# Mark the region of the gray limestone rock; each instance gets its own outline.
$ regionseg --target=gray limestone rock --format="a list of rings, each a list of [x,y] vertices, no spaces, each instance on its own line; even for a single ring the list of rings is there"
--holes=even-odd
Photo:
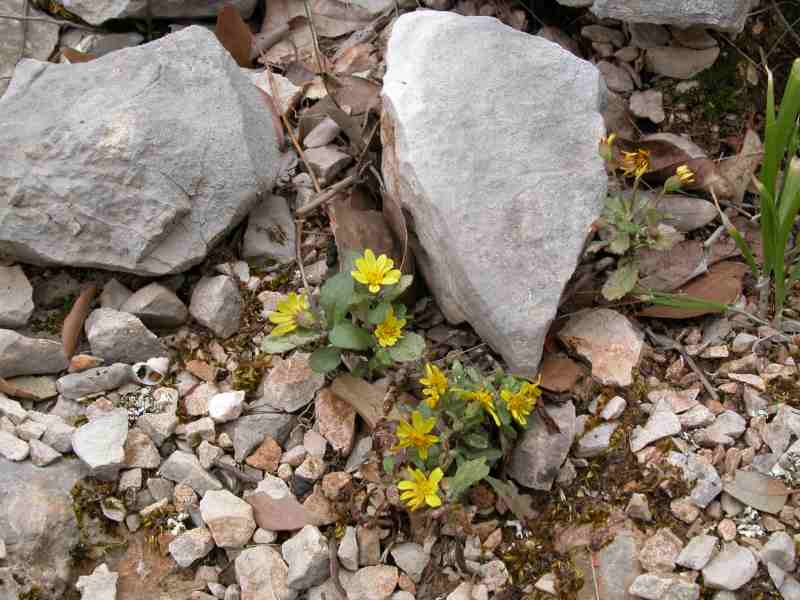
[[[61,454],[50,446],[37,439],[32,439],[28,442],[30,450],[30,457],[33,464],[39,467],[46,466],[61,458]]]
[[[207,327],[216,335],[221,338],[228,338],[238,330],[243,303],[235,280],[224,275],[206,278],[199,281],[194,288],[189,309],[190,313],[198,322]]]
[[[731,591],[737,590],[746,584],[756,575],[758,568],[758,562],[751,551],[747,548],[732,542],[725,547],[702,571],[703,579],[706,586],[710,588]]]
[[[700,570],[706,566],[716,549],[718,541],[716,537],[709,535],[699,535],[690,539],[686,545],[682,550],[675,561],[677,565],[694,570]]]
[[[256,0],[211,0],[200,2],[192,0],[132,0],[64,0],[63,5],[69,10],[91,24],[98,25],[112,19],[139,18],[145,18],[148,14],[156,18],[185,18],[189,19],[214,17],[225,4],[234,5],[245,19],[250,17],[256,4]]]
[[[200,496],[204,496],[207,491],[223,489],[218,479],[203,469],[195,455],[181,450],[176,450],[162,464],[158,473],[164,478],[177,483],[184,483],[188,485]]]
[[[132,374],[130,365],[123,363],[116,363],[109,366],[100,367],[66,375],[58,379],[57,384],[58,392],[67,399],[78,399],[85,396],[116,389],[131,380]]]
[[[252,506],[227,490],[208,490],[199,504],[203,521],[209,528],[217,546],[225,548],[240,548],[249,542],[256,527]]]
[[[188,310],[182,301],[169,289],[157,283],[151,283],[132,294],[124,303],[119,310],[123,312],[131,313],[140,319],[146,326],[156,328],[173,328],[182,325],[188,317]]]
[[[109,570],[107,565],[104,563],[95,568],[91,575],[79,577],[75,587],[81,594],[82,600],[116,600],[117,596],[117,586],[118,574]]]
[[[597,140],[605,133],[601,113],[605,100],[605,87],[595,67],[542,38],[517,31],[492,18],[462,16],[438,11],[415,11],[396,19],[386,53],[387,70],[383,89],[383,174],[390,193],[398,200],[414,230],[414,242],[421,271],[449,322],[470,321],[482,338],[503,355],[514,372],[532,375],[537,371],[545,335],[555,315],[562,290],[573,273],[589,226],[601,212],[607,182],[604,166],[597,153]],[[503,302],[498,302],[497,291],[503,290]]]
[[[551,434],[539,415],[532,415],[528,428],[523,434],[514,450],[508,473],[521,484],[539,490],[550,490],[569,451],[575,435],[575,407],[570,401],[560,405],[551,405],[546,407],[547,412],[559,426],[561,433]]]
[[[9,460],[17,462],[25,460],[29,454],[29,443],[4,430],[0,430],[0,455]]]
[[[245,415],[223,427],[223,431],[228,433],[233,443],[236,461],[241,462],[269,436],[276,440],[279,444],[283,444],[291,430],[294,420],[292,415],[273,413]]]
[[[0,327],[15,328],[25,327],[34,309],[33,296],[33,289],[24,272],[20,266],[14,266],[10,267],[0,266]]]
[[[235,560],[235,568],[237,580],[243,597],[252,600],[294,600],[298,595],[297,591],[288,586],[288,576],[289,570],[278,551],[269,546],[261,545],[243,550]]]
[[[25,337],[14,331],[7,329],[0,329],[0,377],[6,378],[21,375],[46,374],[57,373],[67,368],[68,362],[64,354],[62,343],[50,340]]]
[[[323,583],[330,575],[330,567],[329,563],[330,555],[328,541],[318,528],[312,525],[307,525],[291,538],[281,545],[282,556],[289,568],[287,582],[290,587],[301,591]]]
[[[257,205],[250,213],[242,249],[242,258],[250,260],[263,261],[268,259],[282,263],[294,260],[295,256],[295,225],[286,198],[273,194],[268,196]]]
[[[22,58],[21,47],[24,38],[25,42],[24,57],[43,61],[48,59],[58,44],[60,25],[30,3],[27,3],[28,9],[27,16],[35,19],[24,24],[20,21],[13,19],[0,19],[0,96],[2,96],[8,86],[16,64]],[[2,5],[3,12],[9,15],[23,15],[23,11],[26,4],[25,0],[3,0]]]
[[[148,330],[140,320],[131,314],[105,308],[101,308],[93,311],[86,320],[85,329],[93,355],[101,357],[107,362],[135,363],[166,354],[165,347],[155,334]]]
[[[185,568],[189,567],[192,563],[206,556],[214,547],[214,541],[210,532],[204,527],[199,527],[183,533],[174,539],[169,545],[169,553],[180,567]]]
[[[114,479],[124,464],[125,455],[124,446],[128,433],[128,415],[125,409],[115,409],[110,412],[97,417],[75,430],[72,437],[72,449],[79,458],[90,467],[93,476],[106,480]]]
[[[53,64],[28,59],[21,61],[0,106],[0,252],[25,262],[89,267],[151,275],[179,272],[203,260],[209,248],[246,216],[260,194],[270,190],[278,169],[278,153],[272,120],[259,94],[212,32],[194,25],[145,45],[123,49],[83,64]],[[74,0],[73,5],[96,6],[95,0]]]
[[[646,0],[595,0],[591,11],[600,18],[611,18],[629,22],[673,25],[684,28],[699,25],[724,31],[737,32],[742,31],[747,15],[753,4],[752,0]]]

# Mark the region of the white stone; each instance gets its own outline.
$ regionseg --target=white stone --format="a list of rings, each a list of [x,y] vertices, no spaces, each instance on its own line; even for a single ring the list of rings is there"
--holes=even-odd
[[[201,279],[196,285],[192,294],[189,310],[192,316],[201,324],[207,327],[216,335],[221,338],[228,338],[238,330],[243,303],[236,282],[230,277],[221,274],[220,276]]]
[[[0,429],[0,455],[11,461],[21,461],[27,458],[29,454],[29,444],[8,432]]]
[[[117,587],[118,573],[110,571],[105,563],[103,563],[95,568],[91,575],[79,577],[75,587],[81,594],[82,600],[116,600],[117,596]]]
[[[245,398],[245,391],[231,391],[220,393],[215,395],[209,400],[208,409],[208,413],[211,419],[218,423],[226,422],[234,420],[240,417],[244,408]]]
[[[0,265],[0,327],[15,328],[25,327],[34,309],[33,296],[33,289],[24,272],[20,266],[7,267]]]
[[[73,433],[72,440],[72,448],[76,455],[92,469],[92,474],[96,477],[107,480],[115,479],[124,462],[125,457],[124,446],[128,433],[128,415],[125,409],[115,409],[110,412],[84,424]]]

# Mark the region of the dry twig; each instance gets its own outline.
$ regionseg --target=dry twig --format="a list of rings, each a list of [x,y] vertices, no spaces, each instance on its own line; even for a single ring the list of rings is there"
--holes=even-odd
[[[692,358],[688,353],[682,344],[667,336],[654,333],[649,327],[646,331],[652,342],[661,348],[678,351],[692,370],[699,378],[704,387],[714,401],[719,402],[719,395]]]

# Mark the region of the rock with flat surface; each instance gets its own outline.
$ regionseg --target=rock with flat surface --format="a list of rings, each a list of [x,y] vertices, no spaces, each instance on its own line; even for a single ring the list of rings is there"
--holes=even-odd
[[[62,455],[50,446],[37,439],[32,439],[28,441],[30,452],[30,457],[33,464],[39,467],[43,467],[48,465],[59,459]]]
[[[188,485],[201,496],[205,495],[209,490],[222,490],[222,484],[212,475],[202,468],[198,460],[193,454],[176,449],[160,467],[159,474],[166,479],[178,483],[184,483]]]
[[[128,415],[125,409],[115,409],[107,413],[97,417],[75,430],[72,437],[72,448],[75,453],[92,471],[92,475],[100,479],[111,480],[115,478],[124,464],[125,456],[124,446],[128,433]]]
[[[73,563],[69,551],[79,542],[79,531],[73,508],[73,499],[70,492],[75,484],[87,475],[88,470],[82,462],[74,458],[66,458],[43,468],[35,466],[32,462],[12,463],[0,457],[0,539],[5,541],[7,555],[0,570],[6,567],[21,581],[25,580],[35,582],[43,589],[49,590],[53,599],[68,597],[66,587],[73,579]],[[3,597],[4,589],[0,585],[0,597]],[[18,600],[15,595],[9,600]]]
[[[718,57],[720,51],[718,47],[702,50],[674,47],[663,47],[661,48],[651,48],[646,51],[645,63],[648,70],[653,73],[677,79],[687,80],[692,78],[713,65]]]
[[[48,374],[57,373],[67,368],[68,362],[64,354],[62,343],[50,340],[25,337],[15,331],[7,329],[0,329],[0,377],[6,378],[21,375]]]
[[[357,571],[354,575],[343,582],[343,586],[347,594],[348,600],[387,600],[393,592],[397,584],[399,575],[397,567],[384,565],[365,567]]]
[[[108,363],[118,362],[131,364],[167,354],[164,346],[155,334],[148,330],[138,318],[130,314],[111,309],[101,308],[93,311],[86,320],[85,329],[93,355],[101,357]]]
[[[29,454],[29,443],[4,430],[0,429],[0,455],[9,460],[17,462],[25,460]]]
[[[214,35],[203,27],[192,26],[144,45],[123,49],[83,64],[54,64],[25,59],[20,63],[0,106],[0,253],[31,263],[90,267],[155,276],[182,271],[204,259],[209,248],[244,218],[260,194],[270,190],[277,172],[279,155],[271,116],[264,108],[263,99]],[[88,7],[97,3],[87,0],[74,0]]]
[[[226,490],[215,491],[211,490],[206,492],[200,503],[200,509],[203,520],[210,530],[215,542],[218,547],[229,548],[236,548],[241,547],[248,543],[256,527],[251,505]]]
[[[737,470],[733,480],[725,483],[724,491],[743,503],[760,511],[777,515],[786,503],[790,491],[781,480],[753,471]]]
[[[148,435],[142,429],[134,428],[129,431],[124,446],[126,468],[157,469],[161,462],[161,457],[156,446]]]
[[[753,554],[748,548],[732,542],[725,547],[702,571],[704,584],[710,588],[731,591],[735,591],[747,584],[756,574],[758,569],[758,563]]]
[[[748,12],[753,4],[752,0],[714,0],[710,1],[684,0],[595,0],[592,11],[599,18],[611,18],[629,22],[673,25],[684,28],[699,25],[724,31],[735,32],[742,31]]]
[[[131,380],[132,374],[130,365],[123,363],[116,363],[109,366],[99,367],[63,376],[57,380],[57,391],[66,398],[75,400],[86,396],[116,389]]]
[[[182,301],[169,289],[158,283],[151,283],[132,294],[121,306],[120,311],[130,313],[139,318],[146,326],[156,328],[173,328],[182,325],[188,317],[188,310]]]
[[[245,391],[230,391],[214,395],[208,402],[208,414],[216,423],[227,422],[239,418],[244,407],[245,395]]]
[[[214,17],[224,5],[229,4],[235,6],[245,20],[251,15],[256,4],[256,0],[213,0],[201,2],[190,0],[121,0],[64,0],[63,5],[71,12],[79,16],[90,24],[98,25],[112,19],[124,19],[137,18],[141,19],[151,16],[157,18],[183,18],[190,19]]]
[[[132,296],[133,292],[116,279],[111,279],[105,285],[99,299],[101,308],[111,308],[115,310],[120,310],[127,300]]]
[[[110,571],[107,565],[104,563],[95,568],[91,575],[79,577],[75,587],[81,594],[81,600],[116,600],[117,596],[117,587],[118,573]]]
[[[238,330],[243,303],[235,280],[224,275],[214,277],[204,278],[197,283],[193,291],[189,310],[192,316],[200,323],[208,328],[216,335],[221,338],[228,338]]]
[[[767,542],[761,552],[761,560],[766,564],[772,563],[776,565],[786,572],[793,572],[796,565],[796,550],[794,541],[790,535],[783,531],[779,531],[772,534]]]
[[[391,555],[394,560],[396,565],[411,578],[413,582],[420,583],[423,573],[431,558],[429,553],[425,551],[424,547],[419,544],[411,542],[405,542],[393,546],[391,550]]]
[[[708,563],[717,547],[718,540],[716,537],[708,535],[699,535],[690,539],[677,557],[675,563],[680,566],[693,570],[701,570]]]
[[[611,423],[601,423],[596,426],[587,432],[579,439],[575,453],[575,457],[584,458],[596,457],[604,453],[610,446],[612,436],[618,427],[618,423],[609,422]]]
[[[274,413],[264,413],[262,414],[252,414],[243,416],[225,425],[223,429],[231,438],[234,448],[234,456],[237,462],[241,462],[255,450],[264,440],[268,436],[272,437],[278,444],[283,444],[288,436],[294,422],[294,417],[290,415]]]
[[[596,309],[582,312],[572,317],[559,333],[559,338],[566,344],[591,363],[593,377],[605,385],[628,386],[633,382],[632,371],[638,364],[643,345],[643,336],[626,317],[615,311],[608,309]]]
[[[307,525],[292,537],[281,545],[282,556],[289,568],[287,583],[292,588],[301,591],[322,583],[330,577],[330,553],[327,539],[318,528],[312,525]]]
[[[0,266],[0,327],[15,328],[25,327],[34,309],[33,296],[33,288],[19,265],[11,267]]]
[[[282,263],[291,262],[295,257],[295,226],[286,198],[274,194],[269,195],[252,210],[249,216],[242,249],[242,258],[257,261],[273,260]]]
[[[204,527],[200,527],[184,532],[170,542],[168,549],[170,554],[179,566],[183,568],[187,568],[194,562],[206,556],[214,547],[214,541],[209,530]]]
[[[532,415],[528,428],[523,434],[515,447],[509,469],[509,474],[521,484],[539,490],[550,490],[569,451],[575,437],[575,408],[570,400],[564,404],[546,406],[546,411],[559,427],[561,432],[551,434],[545,423],[539,415]]]
[[[630,435],[630,447],[632,452],[637,452],[652,443],[660,439],[680,433],[681,429],[680,421],[673,411],[671,405],[668,400],[662,400],[655,408],[644,427],[637,426]]]
[[[287,582],[289,570],[278,551],[269,546],[261,545],[243,550],[235,560],[235,571],[243,600],[294,600],[298,595],[297,591],[289,587]]]
[[[3,12],[9,15],[23,16],[27,6],[27,16],[35,18],[23,26],[21,21],[14,19],[4,19],[0,20],[0,84],[0,96],[2,96],[8,86],[16,64],[22,58],[21,45],[25,41],[24,57],[45,61],[51,56],[59,41],[59,35],[60,25],[34,6],[24,0],[4,0],[2,4]]]
[[[313,400],[316,393],[325,383],[325,376],[312,370],[309,364],[309,353],[296,352],[284,361],[279,356],[273,359],[272,367],[265,376],[258,390],[260,398],[253,402],[253,406],[263,406],[270,410],[286,412],[294,412],[307,405]]]
[[[669,572],[674,570],[677,557],[680,553],[683,547],[683,542],[668,528],[662,528],[649,538],[645,542],[639,554],[639,560],[643,568],[648,571]]]
[[[418,11],[400,16],[394,23],[386,54],[387,69],[383,90],[383,174],[389,191],[407,213],[421,247],[417,255],[423,275],[450,323],[469,322],[483,339],[504,356],[512,371],[534,376],[541,358],[544,338],[555,315],[562,290],[573,273],[588,230],[601,211],[607,183],[603,162],[597,154],[597,141],[604,133],[601,111],[605,101],[605,87],[596,68],[546,40],[509,28],[495,19],[432,11]],[[503,301],[498,301],[497,290],[503,290]],[[532,170],[529,165],[548,165]]]
[[[352,449],[355,436],[355,409],[348,403],[334,394],[331,389],[327,388],[320,391],[315,404],[317,425],[321,434],[336,452],[347,456]]]
[[[8,417],[14,425],[19,425],[25,421],[27,417],[27,412],[18,401],[9,398],[0,392],[0,416]]]

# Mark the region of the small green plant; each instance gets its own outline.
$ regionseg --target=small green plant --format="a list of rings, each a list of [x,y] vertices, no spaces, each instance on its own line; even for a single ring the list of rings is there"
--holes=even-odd
[[[729,219],[720,211],[724,224],[737,244],[750,268],[758,280],[758,285],[761,290],[760,313],[765,317],[769,307],[770,283],[774,284],[774,310],[776,323],[780,321],[787,292],[800,276],[800,247],[796,243],[793,249],[787,251],[795,220],[800,208],[800,159],[796,156],[800,141],[798,118],[800,111],[800,59],[796,59],[793,65],[779,110],[776,115],[774,84],[772,73],[767,69],[768,78],[764,156],[760,176],[755,182],[760,198],[760,228],[763,251],[763,263],[758,265],[751,247]],[[782,180],[779,175],[782,165],[784,169]]]
[[[679,166],[656,196],[640,193],[641,178],[650,169],[649,152],[641,148],[634,152],[621,152],[618,159],[613,147],[615,134],[601,140],[600,154],[607,162],[613,174],[621,169],[623,176],[634,177],[633,188],[629,193],[620,193],[609,195],[599,222],[601,240],[591,243],[589,252],[605,251],[619,257],[616,267],[610,274],[602,289],[603,296],[610,301],[619,300],[636,288],[639,278],[639,266],[636,259],[636,251],[645,247],[661,250],[668,250],[685,238],[673,227],[661,222],[665,215],[657,209],[664,195],[678,190],[684,185],[694,181],[694,175],[687,165]]]
[[[399,460],[406,477],[398,482],[401,498],[411,511],[426,507],[439,507],[442,503],[439,485],[447,473],[447,501],[456,501],[475,484],[485,481],[494,487],[503,483],[489,476],[492,468],[502,458],[518,436],[518,428],[527,428],[530,416],[541,395],[540,384],[499,372],[486,378],[473,368],[465,367],[456,361],[447,374],[433,364],[427,364],[422,379],[424,400],[399,423],[396,432],[398,442],[392,449],[393,455],[384,459],[384,469],[393,473]]]
[[[413,282],[411,275],[402,275],[399,269],[395,269],[393,261],[385,255],[377,257],[367,248],[362,256],[355,258],[352,271],[343,271],[327,280],[320,290],[319,307],[313,307],[305,294],[290,293],[268,317],[275,326],[262,348],[267,352],[278,352],[309,343],[328,342],[311,353],[310,363],[313,370],[324,373],[334,370],[341,364],[344,351],[366,358],[353,370],[371,373],[379,372],[396,363],[415,361],[422,356],[425,346],[423,337],[406,329],[409,319],[406,306],[396,301]]]

